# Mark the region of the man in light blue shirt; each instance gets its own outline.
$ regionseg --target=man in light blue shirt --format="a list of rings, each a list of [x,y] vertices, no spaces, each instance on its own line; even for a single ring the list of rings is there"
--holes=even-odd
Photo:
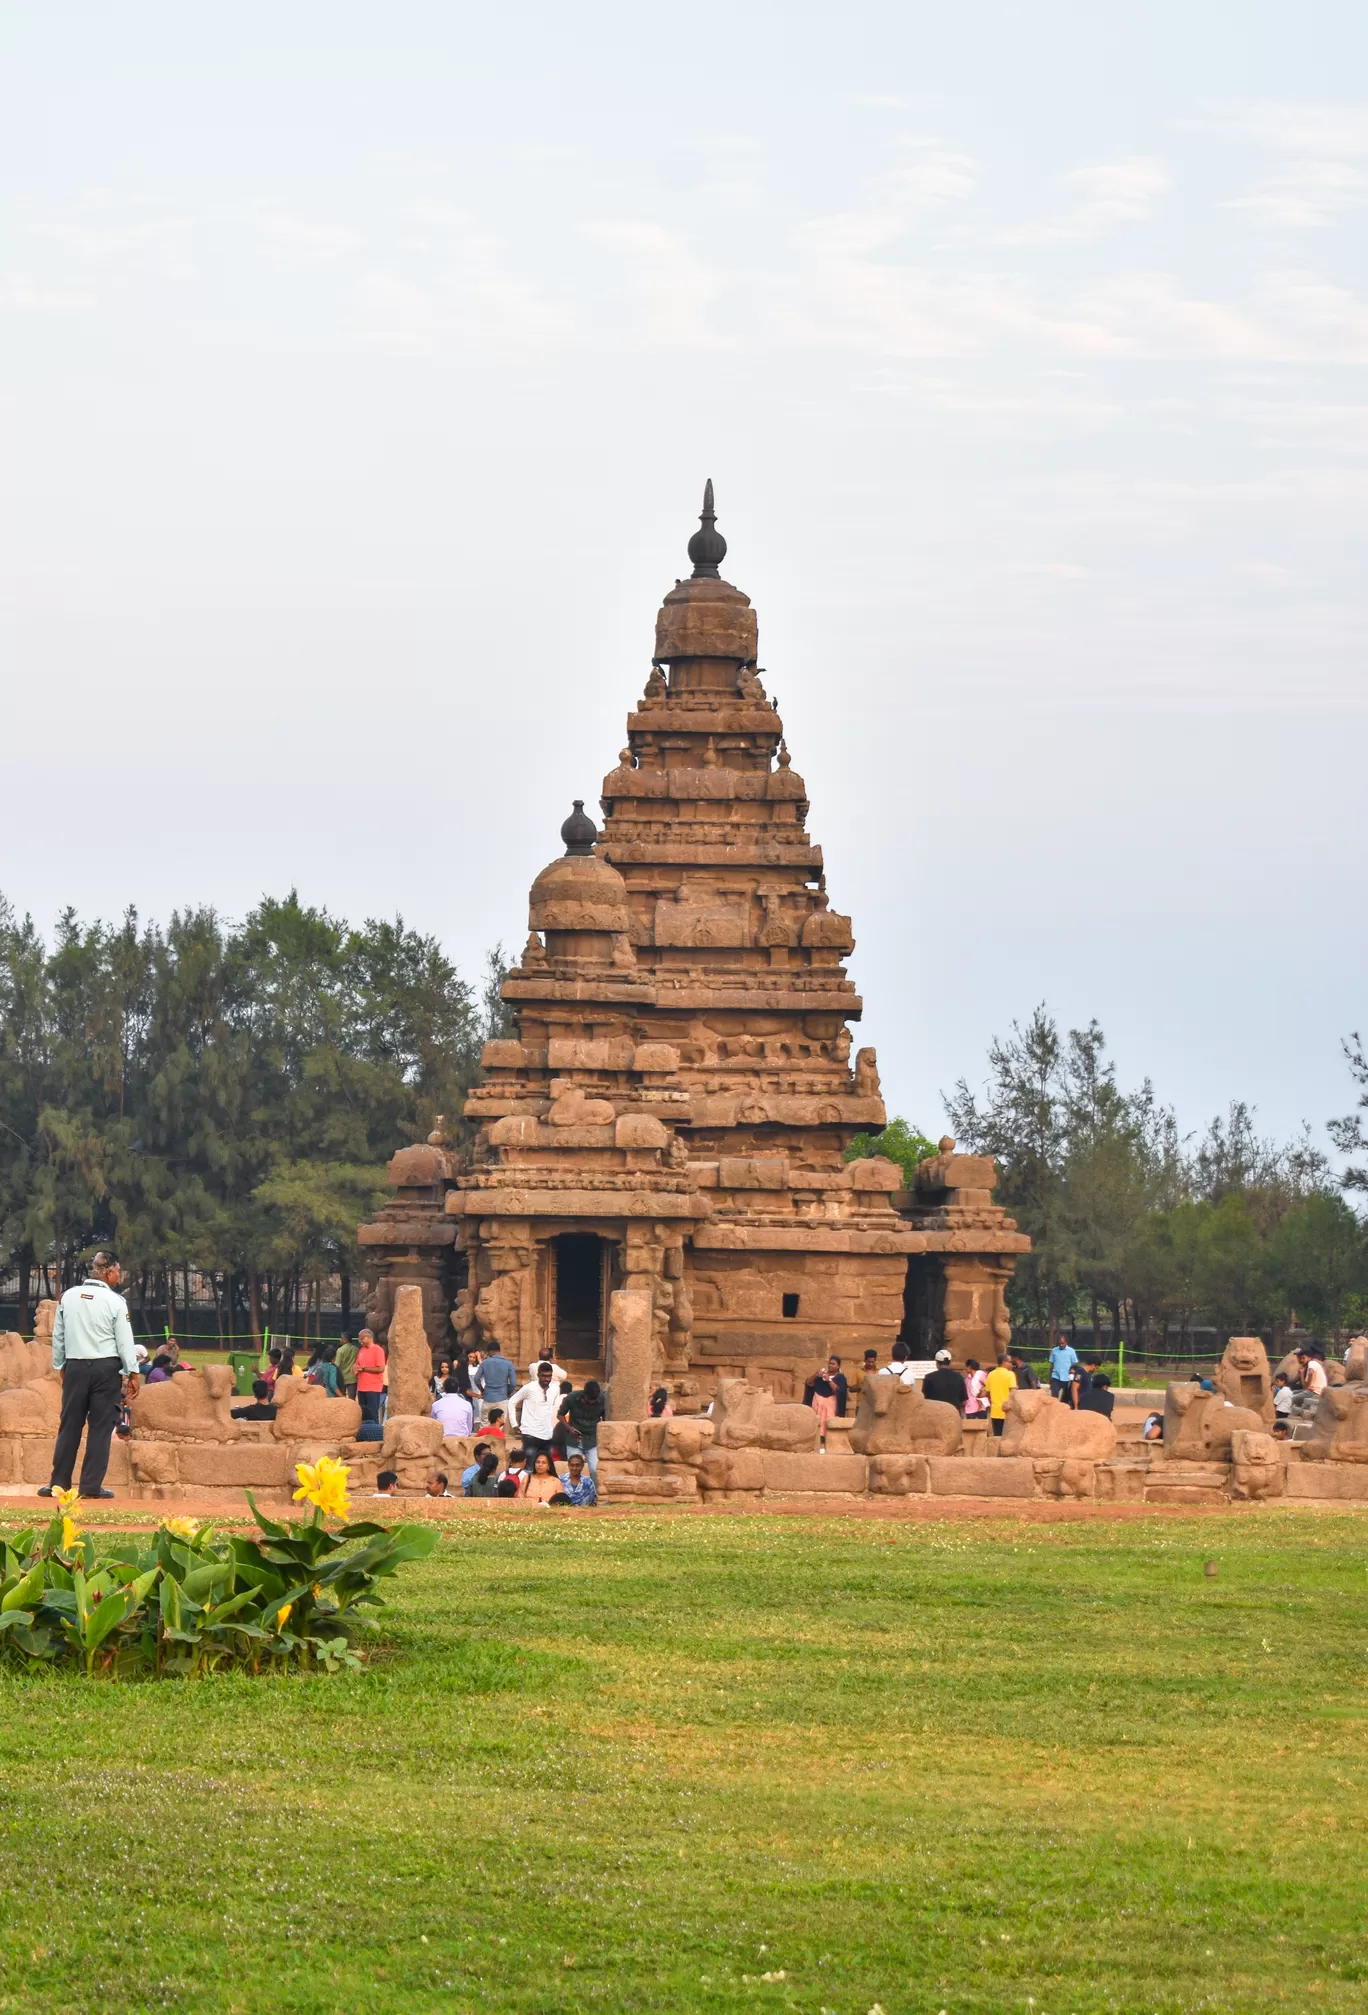
[[[39,1489],[39,1496],[51,1496],[56,1489],[69,1489],[83,1431],[87,1437],[79,1491],[83,1498],[112,1498],[115,1493],[103,1487],[112,1433],[118,1418],[125,1376],[130,1396],[136,1392],[138,1364],[126,1302],[118,1292],[121,1276],[119,1264],[112,1256],[100,1251],[91,1259],[87,1281],[63,1294],[54,1322],[52,1337],[53,1368],[62,1373],[62,1405],[50,1484]]]
[[[1050,1376],[1050,1390],[1055,1399],[1068,1396],[1072,1370],[1079,1362],[1078,1354],[1062,1333],[1049,1354]]]

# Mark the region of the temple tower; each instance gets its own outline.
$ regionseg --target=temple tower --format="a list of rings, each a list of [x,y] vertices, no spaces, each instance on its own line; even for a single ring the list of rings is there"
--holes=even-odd
[[[478,1130],[474,1166],[448,1175],[444,1206],[468,1273],[452,1319],[467,1342],[498,1340],[522,1363],[548,1342],[573,1374],[610,1377],[616,1414],[643,1410],[648,1384],[662,1378],[685,1396],[704,1393],[718,1374],[743,1374],[787,1394],[828,1351],[854,1364],[871,1344],[884,1356],[900,1332],[987,1355],[1008,1335],[1002,1291],[1023,1238],[991,1203],[992,1165],[949,1153],[924,1166],[927,1182],[908,1192],[893,1162],[842,1159],[854,1135],[886,1124],[874,1051],[850,1049],[862,1005],[842,965],[854,942],[849,918],[829,907],[821,851],[807,834],[808,799],[757,662],[757,620],[747,596],[720,576],[726,552],[709,481],[689,553],[693,571],[667,594],[657,617],[654,659],[617,765],[603,781],[601,831],[577,802],[561,831],[566,850],[532,884],[527,947],[503,987],[519,1036],[485,1047],[485,1077],[465,1108]]]

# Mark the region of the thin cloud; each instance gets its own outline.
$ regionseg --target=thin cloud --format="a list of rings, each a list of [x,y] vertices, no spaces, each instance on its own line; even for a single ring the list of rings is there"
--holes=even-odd
[[[1095,240],[1123,226],[1147,221],[1173,183],[1164,162],[1154,157],[1131,156],[1116,161],[1081,166],[1063,178],[1068,204],[1057,214],[1003,235],[1001,242],[1023,247]]]

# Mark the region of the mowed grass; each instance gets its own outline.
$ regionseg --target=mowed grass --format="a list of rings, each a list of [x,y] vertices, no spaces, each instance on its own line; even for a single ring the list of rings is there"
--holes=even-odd
[[[471,1512],[397,1583],[390,1654],[360,1677],[113,1686],[66,1680],[0,1680],[0,2009],[18,2011],[413,2011],[739,2010],[866,2011],[1363,2009],[1368,1968],[1368,1521],[1276,1509],[1108,1525],[904,1524],[821,1517],[605,1517]]]

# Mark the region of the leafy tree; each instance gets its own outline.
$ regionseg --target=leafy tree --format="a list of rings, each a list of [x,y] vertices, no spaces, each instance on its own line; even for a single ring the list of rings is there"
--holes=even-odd
[[[894,1162],[902,1169],[904,1187],[912,1188],[918,1163],[937,1153],[938,1147],[900,1115],[890,1121],[881,1133],[860,1133],[855,1136],[842,1158],[846,1162],[873,1156],[881,1156]]]
[[[117,928],[62,915],[50,948],[0,900],[0,1259],[19,1266],[22,1302],[40,1266],[44,1291],[58,1290],[96,1243],[117,1243],[138,1297],[177,1301],[192,1267],[213,1277],[222,1317],[239,1306],[256,1326],[282,1327],[308,1281],[358,1266],[354,1229],[383,1192],[385,1162],[397,1147],[426,1135],[439,1109],[458,1143],[465,1092],[476,1079],[488,1002],[477,999],[435,942],[394,919],[353,928],[291,894],[263,901],[239,926],[226,926],[211,908],[174,913],[164,931],[129,912]]]

